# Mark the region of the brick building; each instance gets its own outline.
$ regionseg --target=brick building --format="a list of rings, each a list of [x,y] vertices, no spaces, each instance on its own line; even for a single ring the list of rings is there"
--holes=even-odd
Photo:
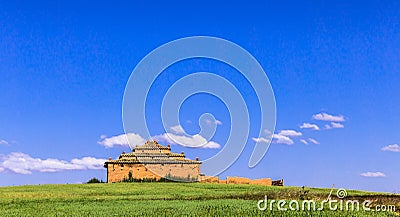
[[[166,146],[162,146],[156,141],[147,141],[144,145],[135,147],[130,153],[123,153],[115,160],[110,159],[104,163],[104,167],[107,168],[107,182],[120,182],[131,177],[134,179],[154,179],[158,180],[165,177],[178,178],[182,180],[199,180],[201,162],[196,157],[196,160],[191,160],[186,158],[183,152],[179,154],[171,152],[170,145]]]
[[[200,167],[201,163],[196,157],[196,160],[191,160],[186,158],[183,152],[179,154],[171,152],[170,145],[166,146],[162,146],[156,141],[147,141],[143,146],[135,146],[131,153],[122,153],[119,158],[114,160],[110,159],[104,163],[104,167],[107,168],[107,183],[120,182],[129,178],[138,180],[143,179],[154,179],[159,180],[162,178],[176,179],[182,181],[196,181],[210,183],[233,184],[250,184],[270,186],[272,185],[279,186],[284,186],[284,179],[273,181],[269,178],[264,178],[252,180],[245,177],[227,177],[226,180],[222,180],[217,176],[207,176],[200,173]]]

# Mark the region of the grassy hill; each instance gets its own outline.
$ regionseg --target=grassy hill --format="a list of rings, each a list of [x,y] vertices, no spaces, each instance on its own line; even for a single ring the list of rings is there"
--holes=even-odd
[[[0,208],[1,216],[124,216],[228,216],[352,216],[398,216],[398,212],[350,211],[331,211],[327,208],[322,211],[280,211],[275,207],[273,211],[268,210],[262,211],[258,210],[256,203],[267,195],[269,200],[276,199],[295,199],[301,201],[306,199],[318,201],[322,201],[328,197],[330,189],[326,189],[291,187],[270,187],[251,185],[237,185],[194,183],[127,183],[105,184],[100,184],[38,185],[32,186],[0,187]],[[368,199],[373,201],[372,206],[379,204],[384,205],[396,205],[396,209],[400,209],[400,195],[356,191],[348,191],[348,196],[344,199],[357,199],[361,201]],[[339,199],[334,197],[331,199]]]

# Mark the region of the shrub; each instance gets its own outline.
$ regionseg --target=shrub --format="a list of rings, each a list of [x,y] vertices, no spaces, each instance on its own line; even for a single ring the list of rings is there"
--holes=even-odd
[[[186,177],[180,177],[172,176],[171,174],[167,174],[165,177],[161,177],[161,178],[157,180],[156,178],[139,178],[141,179],[133,178],[131,171],[130,173],[129,171],[128,176],[129,177],[125,177],[122,181],[123,182],[194,182],[198,181],[197,177],[191,177],[189,176],[185,178]]]
[[[87,182],[88,184],[91,183],[103,183],[105,182],[94,177],[92,178]]]

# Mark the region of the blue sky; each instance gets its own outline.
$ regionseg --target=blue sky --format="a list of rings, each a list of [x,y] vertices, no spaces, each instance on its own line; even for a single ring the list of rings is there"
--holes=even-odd
[[[117,145],[104,146],[104,141],[124,133],[121,116],[122,102],[125,86],[133,69],[145,55],[164,43],[184,37],[202,35],[224,38],[239,45],[251,53],[264,68],[274,91],[277,109],[275,138],[263,160],[254,168],[248,168],[248,162],[254,146],[253,138],[258,136],[260,112],[254,92],[242,75],[225,64],[205,59],[183,61],[173,65],[160,75],[149,93],[146,115],[150,132],[155,136],[165,133],[160,120],[161,102],[166,90],[181,77],[197,71],[208,71],[227,78],[240,90],[247,104],[252,125],[247,146],[240,157],[221,177],[236,175],[254,178],[269,177],[276,179],[284,178],[287,185],[329,187],[333,184],[338,187],[379,191],[399,192],[400,134],[400,85],[400,5],[397,1],[381,3],[377,1],[341,1],[333,3],[314,1],[303,3],[292,1],[277,3],[259,1],[251,4],[240,2],[220,3],[205,1],[195,3],[181,2],[92,2],[50,1],[39,4],[22,1],[0,3],[0,140],[0,185],[13,185],[47,183],[74,183],[87,181],[90,177],[106,178],[106,171],[101,168],[101,161],[109,157],[116,158],[123,150],[128,151],[129,147]],[[222,124],[218,125],[213,141],[222,146],[229,136],[230,124],[229,112],[221,101],[209,95],[199,94],[188,99],[181,107],[180,122],[186,133],[197,134],[200,129],[196,122],[204,112],[212,113]],[[217,153],[218,149],[192,149],[173,144],[172,150],[176,152],[184,151],[189,158],[207,158]],[[319,130],[313,129],[300,128],[305,123],[318,125]],[[309,138],[314,139],[318,144],[311,142]]]

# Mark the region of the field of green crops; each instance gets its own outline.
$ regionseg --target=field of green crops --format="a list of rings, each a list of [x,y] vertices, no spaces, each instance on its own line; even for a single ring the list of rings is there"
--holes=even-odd
[[[129,183],[107,184],[100,184],[43,185],[8,187],[0,187],[0,216],[398,216],[398,212],[333,211],[328,210],[320,211],[278,211],[278,209],[261,211],[257,209],[257,201],[263,199],[266,194],[269,199],[294,199],[298,200],[305,199],[312,199],[318,201],[326,199],[331,189],[314,189],[295,187],[270,187],[251,185],[237,185],[194,183]],[[374,204],[394,204],[400,209],[400,195],[353,191],[348,191],[348,198],[363,200],[368,199],[372,200]]]

